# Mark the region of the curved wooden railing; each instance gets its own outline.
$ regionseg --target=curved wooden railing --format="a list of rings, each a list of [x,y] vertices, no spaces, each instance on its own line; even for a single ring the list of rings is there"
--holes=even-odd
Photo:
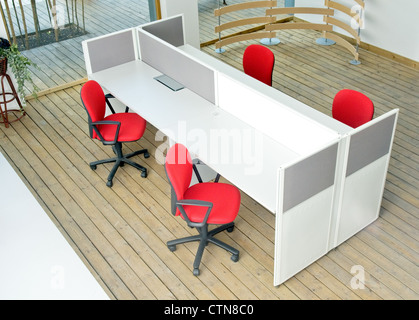
[[[325,0],[325,6],[329,6],[327,7],[342,12],[350,17],[358,24],[358,29],[356,30],[349,25],[341,21],[329,16],[330,17],[325,16],[324,21],[329,24],[337,27],[349,33],[354,39],[356,43],[355,47],[347,40],[340,36],[336,34],[325,31],[322,35],[326,38],[334,41],[338,44],[342,46],[350,52],[354,56],[354,60],[350,60],[352,64],[359,64],[359,51],[358,51],[361,40],[360,35],[360,31],[363,24],[362,17],[364,15],[357,12],[352,11],[352,9],[341,4],[335,1]],[[354,0],[360,7],[362,11],[365,10],[365,4],[363,0]]]
[[[215,16],[219,16],[224,14],[238,11],[247,9],[256,8],[271,7],[275,7],[277,4],[277,0],[272,0],[274,1],[253,1],[230,5],[217,9],[214,10],[214,14]]]
[[[233,28],[248,25],[255,24],[268,25],[274,23],[277,19],[274,17],[265,16],[260,17],[256,17],[241,19],[221,24],[219,19],[219,25],[215,27],[215,32],[219,34],[219,41],[215,43],[216,49],[218,49],[223,46],[237,42],[254,39],[271,38],[276,34],[266,30],[244,34],[233,35],[221,40],[221,32]],[[254,1],[230,5],[214,10],[214,15],[220,17],[225,14],[249,9],[262,8],[271,8],[277,6],[277,0],[273,1]]]
[[[334,41],[349,51],[355,58],[350,62],[354,64],[359,64],[359,55],[358,50],[360,42],[360,29],[363,22],[360,14],[354,11],[350,8],[336,1],[325,0],[324,4],[326,8],[300,7],[275,8],[277,1],[255,1],[225,6],[214,11],[215,16],[221,17],[222,15],[242,10],[254,8],[266,8],[264,17],[257,17],[242,19],[221,24],[215,27],[215,32],[219,33],[235,27],[253,24],[260,24],[264,25],[264,31],[252,32],[252,33],[228,36],[221,40],[215,43],[217,49],[236,42],[247,40],[276,37],[276,31],[280,30],[299,29],[308,29],[322,31],[323,37]],[[281,14],[314,14],[323,16],[323,23],[296,22],[286,23],[276,23],[275,16]],[[335,10],[342,12],[350,17],[359,25],[358,30],[354,30],[350,25],[335,18]],[[347,40],[336,33],[332,33],[334,26],[346,31],[355,41],[356,45],[354,46]],[[363,0],[352,0],[360,6],[361,10],[364,10],[365,4]]]

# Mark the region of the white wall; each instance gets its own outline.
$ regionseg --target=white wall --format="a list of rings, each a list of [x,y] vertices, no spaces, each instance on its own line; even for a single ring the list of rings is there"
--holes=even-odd
[[[401,1],[387,0],[367,0],[365,7],[366,22],[365,29],[362,30],[361,39],[365,42],[419,62],[419,23],[417,23],[419,14],[419,0],[405,0]]]
[[[199,23],[198,12],[198,0],[160,0],[161,12],[162,18],[166,18],[180,14],[184,14],[185,39],[186,43],[196,48],[200,49]]]
[[[401,1],[389,0],[364,0],[365,4],[365,23],[361,33],[361,42],[369,44],[378,47],[415,61],[419,61],[419,24],[417,21],[419,14],[419,0],[405,0]],[[324,7],[324,0],[295,0],[295,7]],[[321,22],[320,18],[312,15],[298,15],[299,18],[313,22]],[[334,17],[350,24],[350,18],[344,14],[336,12]],[[334,0],[349,7],[357,4],[354,0]],[[337,27],[335,31],[347,34]]]

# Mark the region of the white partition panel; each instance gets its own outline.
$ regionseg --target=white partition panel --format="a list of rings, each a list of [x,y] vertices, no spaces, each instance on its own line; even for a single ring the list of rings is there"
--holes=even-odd
[[[334,247],[338,245],[359,231],[378,218],[390,156],[391,149],[395,131],[398,113],[398,109],[395,109],[354,130],[349,136],[347,164],[343,172],[344,177],[344,182],[342,186],[340,209],[338,213]]]
[[[284,105],[277,100],[254,89],[240,81],[233,79],[222,73],[218,73],[218,100],[220,108],[225,110],[244,121],[252,124],[252,126],[294,151],[302,155],[307,154],[316,150],[338,137],[338,133],[300,113]]]
[[[185,35],[186,44],[187,43],[199,49],[200,47],[199,25],[198,8],[198,0],[160,0],[162,19],[180,14],[184,15]]]
[[[335,140],[333,144],[311,155],[285,167],[280,168],[278,174],[278,197],[275,233],[275,250],[274,285],[278,285],[294,275],[325,254],[329,247],[329,237],[332,218],[336,179],[336,171],[338,160],[338,148],[339,142]]]

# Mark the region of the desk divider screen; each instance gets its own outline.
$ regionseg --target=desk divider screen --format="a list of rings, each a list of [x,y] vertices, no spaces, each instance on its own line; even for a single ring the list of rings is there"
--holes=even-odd
[[[349,140],[347,164],[342,173],[344,177],[342,188],[342,196],[336,223],[336,232],[334,238],[334,246],[338,245],[377,219],[379,215],[386,177],[398,114],[398,108],[385,114],[354,130],[348,135]]]
[[[395,119],[397,114],[393,113],[389,116],[384,118],[380,121],[366,128],[351,135],[349,150],[347,170],[346,171],[346,176],[348,176],[385,155],[389,153],[391,147],[395,123]]]
[[[335,176],[335,171],[337,160],[337,152],[338,144],[336,143],[321,152],[315,154],[289,167],[284,170],[283,213],[291,209],[300,203],[315,195],[334,184]]]
[[[159,20],[155,22],[142,26],[142,29],[148,32],[162,40],[176,47],[180,46],[185,44],[183,24],[182,16],[176,16],[171,18]]]
[[[138,36],[141,60],[180,83],[192,91],[214,104],[215,104],[215,71],[194,59],[172,45],[142,29],[138,29]]]
[[[109,68],[138,59],[137,58],[136,49],[135,45],[133,29],[129,29],[123,31],[114,33],[101,37],[96,38],[92,40],[88,40],[83,43],[84,48],[86,48],[85,52],[89,52],[85,58],[87,66],[87,70],[88,74],[94,73]]]
[[[278,285],[294,275],[319,258],[328,251],[330,230],[333,213],[333,205],[335,195],[339,140],[336,140],[321,150],[301,159],[297,162],[288,165],[279,169],[278,178],[278,198],[275,233],[275,260],[274,285]]]
[[[240,79],[234,79],[222,73],[218,73],[218,99],[219,107],[225,110],[245,122],[252,124],[252,126],[293,151],[301,155],[305,155],[320,149],[321,147],[334,140],[340,135],[337,132],[321,124],[300,112],[296,111],[270,96],[252,88],[250,82],[258,83],[256,79],[248,79],[247,84],[240,81]],[[243,78],[248,76],[243,74]]]

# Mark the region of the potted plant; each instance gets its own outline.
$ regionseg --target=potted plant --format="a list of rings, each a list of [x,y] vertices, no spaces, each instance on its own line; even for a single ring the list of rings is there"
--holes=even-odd
[[[16,80],[17,86],[17,93],[22,104],[24,105],[26,104],[25,97],[25,84],[29,84],[32,88],[30,93],[35,97],[37,97],[37,93],[40,89],[34,84],[30,68],[32,66],[38,69],[38,66],[20,52],[16,44],[12,44],[6,39],[0,37],[0,77],[6,74],[8,64]]]

